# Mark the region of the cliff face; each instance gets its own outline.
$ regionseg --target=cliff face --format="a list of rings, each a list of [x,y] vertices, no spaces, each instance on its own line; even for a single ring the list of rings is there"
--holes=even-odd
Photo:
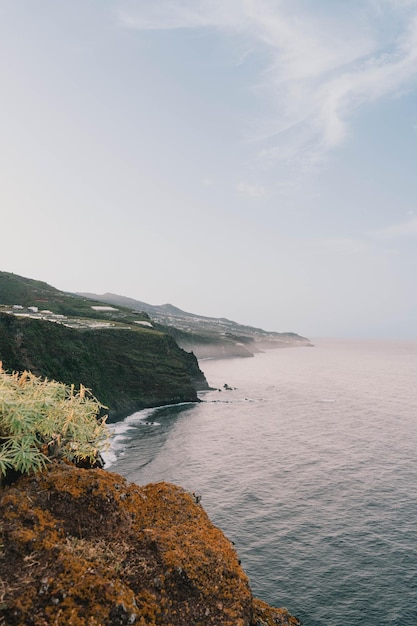
[[[196,389],[208,388],[204,375],[200,370],[195,356],[182,350],[170,336],[153,329],[137,329],[133,330],[120,328],[82,329],[69,328],[61,324],[0,313],[0,357],[6,370],[29,370],[38,375],[70,384],[82,384],[90,389],[100,402],[109,407],[109,417],[117,419],[142,408],[180,402],[197,401]]]
[[[186,626],[210,625],[223,626],[270,626],[276,624],[295,626],[300,623],[284,609],[275,609],[252,597],[248,581],[230,541],[210,522],[202,507],[195,503],[192,496],[178,487],[164,483],[153,484],[142,487],[127,483],[121,476],[100,470],[81,470],[65,464],[54,464],[41,474],[23,477],[14,484],[0,491],[0,624],[6,626],[38,626],[70,624],[74,626],[115,626],[128,624]]]

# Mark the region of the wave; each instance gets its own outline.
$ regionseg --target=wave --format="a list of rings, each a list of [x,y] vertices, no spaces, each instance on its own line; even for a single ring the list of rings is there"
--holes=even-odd
[[[193,405],[193,402],[180,402],[182,403],[171,404],[143,409],[128,416],[123,420],[119,422],[108,424],[110,435],[109,447],[100,453],[104,461],[106,470],[117,461],[119,457],[123,455],[123,452],[126,447],[127,443],[131,437],[129,433],[139,427],[146,426],[156,427],[161,426],[161,423],[153,419],[156,414],[167,409]]]
[[[108,428],[110,435],[109,447],[101,452],[101,455],[104,461],[106,470],[107,469],[116,462],[118,457],[120,456],[120,452],[125,448],[126,442],[129,438],[128,433],[139,425],[144,423],[148,420],[155,410],[155,408],[150,409],[144,409],[130,415],[120,422],[109,424]]]

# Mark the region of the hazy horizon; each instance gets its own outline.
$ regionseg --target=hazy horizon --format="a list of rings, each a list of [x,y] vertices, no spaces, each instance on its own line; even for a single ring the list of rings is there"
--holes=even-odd
[[[415,272],[417,265],[417,189],[414,172],[417,154],[417,0],[366,0],[343,3],[326,0],[296,0],[290,4],[279,0],[160,0],[156,3],[134,0],[52,1],[0,0],[0,62],[2,71],[0,135],[2,230],[0,269],[46,282],[64,291],[101,293],[110,292],[154,304],[171,303],[183,310],[279,332],[294,332],[310,338],[321,337],[417,339]]]

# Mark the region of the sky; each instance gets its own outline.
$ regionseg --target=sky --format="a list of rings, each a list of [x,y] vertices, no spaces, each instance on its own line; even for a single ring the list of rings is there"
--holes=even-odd
[[[152,304],[170,303],[197,314],[221,317],[273,331],[292,331],[310,337],[417,339],[417,0],[80,0],[0,0],[0,270],[44,281],[64,291],[120,294]]]

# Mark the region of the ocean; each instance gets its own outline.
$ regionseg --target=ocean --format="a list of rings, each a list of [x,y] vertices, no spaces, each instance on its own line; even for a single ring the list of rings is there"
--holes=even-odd
[[[210,518],[234,543],[255,595],[273,605],[286,607],[307,626],[417,626],[417,342],[341,341],[322,340],[309,347],[270,350],[247,359],[209,360],[199,362],[213,390],[201,395],[202,402],[141,411],[112,426],[112,447],[106,455],[106,467],[139,484],[164,480],[175,483],[202,495],[202,503]]]

